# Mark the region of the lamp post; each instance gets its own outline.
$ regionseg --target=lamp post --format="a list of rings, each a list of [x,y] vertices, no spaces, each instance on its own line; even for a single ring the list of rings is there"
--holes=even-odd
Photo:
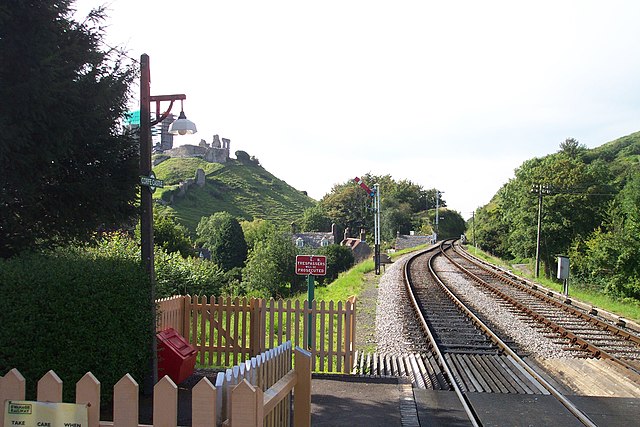
[[[146,394],[151,394],[157,379],[156,313],[155,290],[154,250],[153,221],[153,203],[152,194],[157,186],[162,186],[162,181],[156,180],[152,172],[152,142],[151,127],[163,120],[170,114],[174,101],[187,99],[185,94],[150,96],[150,77],[149,56],[142,53],[140,61],[141,72],[140,79],[140,175],[141,182],[140,199],[141,259],[150,280],[150,300],[152,315],[151,334],[152,332],[151,347],[152,355],[149,368],[151,372],[145,382],[144,387]],[[169,132],[183,135],[197,132],[195,125],[187,119],[182,110],[180,116],[171,126]],[[150,105],[154,101],[156,105],[156,118],[151,120]],[[161,102],[170,102],[167,110],[161,114],[160,109]]]

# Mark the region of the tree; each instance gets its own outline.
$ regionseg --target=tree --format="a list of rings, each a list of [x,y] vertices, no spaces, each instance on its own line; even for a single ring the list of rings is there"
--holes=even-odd
[[[247,247],[242,228],[237,219],[227,212],[218,212],[208,217],[203,217],[197,226],[198,242],[211,251],[211,259],[226,271],[228,271],[236,267],[242,267],[247,257]]]
[[[154,212],[154,244],[161,247],[166,251],[170,253],[179,252],[184,259],[195,255],[193,243],[189,237],[188,231],[186,227],[178,223],[171,217],[167,215],[160,215]]]
[[[302,281],[301,276],[295,275],[295,261],[297,250],[289,235],[274,232],[264,240],[258,241],[249,256],[243,272],[243,278],[246,288],[252,293],[260,296],[281,297],[291,293],[297,289],[297,285]]]
[[[572,138],[568,138],[560,144],[560,153],[563,153],[573,159],[577,158],[581,154],[585,153],[588,148],[584,145],[579,143],[576,139]]]
[[[319,276],[319,283],[329,283],[337,279],[339,273],[347,270],[353,266],[354,262],[354,256],[352,251],[349,247],[333,244],[320,248],[317,254],[326,256],[327,266],[326,276]]]
[[[465,233],[466,227],[465,221],[459,212],[444,208],[439,210],[438,214],[440,218],[439,221],[439,229],[438,231],[439,235],[438,239],[442,239],[456,237],[460,237],[461,234]],[[435,225],[435,210],[433,211],[433,222]]]
[[[324,196],[320,203],[323,209],[332,221],[342,228],[349,228],[351,232],[356,231],[363,227],[372,230],[373,228],[373,216],[370,209],[372,204],[370,196],[352,181],[348,181],[347,183],[334,186],[330,193]]]
[[[303,212],[303,216],[300,222],[301,228],[303,232],[325,232],[331,230],[332,221],[325,211],[322,206],[317,204],[317,205],[307,209]]]
[[[252,221],[243,221],[240,223],[243,231],[249,252],[254,248],[257,242],[266,240],[271,234],[275,233],[275,225],[270,221],[257,218]]]
[[[474,217],[471,221],[475,221],[475,224],[471,222],[467,225],[467,235],[469,243],[473,242],[474,238],[477,245],[486,251],[500,257],[509,258],[513,256],[508,245],[508,240],[509,230],[508,225],[503,218],[503,210],[500,204],[502,200],[501,195],[504,190],[504,186],[492,199],[488,204],[476,210]]]
[[[383,240],[389,241],[394,239],[399,231],[400,234],[407,235],[412,229],[412,212],[410,203],[398,203],[395,199],[389,198],[385,198],[385,202],[381,208],[381,236]]]
[[[421,227],[421,215],[426,217],[425,210],[435,208],[437,189],[425,190],[420,186],[407,180],[396,181],[389,175],[377,176],[370,174],[364,174],[361,179],[372,189],[374,184],[379,184],[381,199],[381,236],[383,240],[390,241],[394,239],[398,231],[403,234]],[[318,208],[325,212],[332,222],[342,228],[348,227],[352,235],[358,232],[361,227],[372,231],[374,227],[373,201],[371,197],[350,179],[346,183],[335,185],[331,191],[319,203]],[[446,202],[440,197],[440,207],[446,207]]]
[[[574,273],[588,283],[604,289],[610,294],[620,297],[631,297],[640,301],[640,244],[638,237],[640,230],[640,176],[636,170],[636,175],[631,178],[609,206],[607,220],[602,227],[595,230],[584,242],[580,241],[575,243],[572,249],[571,257],[574,261]]]
[[[0,137],[0,257],[10,257],[28,248],[36,248],[79,239],[88,239],[96,230],[117,227],[134,217],[137,186],[138,146],[131,134],[126,134],[119,124],[126,113],[130,87],[136,72],[122,53],[110,48],[103,50],[103,10],[93,11],[84,22],[74,22],[69,0],[44,0],[35,2],[11,2],[0,7],[0,96],[5,102],[0,103],[0,115],[3,119],[3,131]]]

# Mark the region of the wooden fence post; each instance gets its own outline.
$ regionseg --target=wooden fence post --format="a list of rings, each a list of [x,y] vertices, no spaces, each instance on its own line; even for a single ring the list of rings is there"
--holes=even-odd
[[[138,395],[139,386],[135,380],[127,372],[114,386],[113,411],[113,422],[114,426],[123,427],[138,427],[139,408],[138,404],[139,400],[139,393]]]
[[[264,399],[263,392],[260,388],[253,386],[245,379],[236,386],[232,391],[231,422],[231,426],[244,427],[263,427],[264,413],[263,403]]]
[[[258,353],[257,351],[258,347],[258,334],[259,328],[257,327],[258,319],[257,310],[258,300],[252,297],[249,302],[250,306],[249,325],[250,334],[249,351],[249,357],[255,357]]]
[[[53,370],[51,370],[38,381],[37,388],[37,400],[43,402],[62,403],[63,382]]]
[[[215,427],[217,424],[217,390],[206,377],[203,377],[192,390],[192,425],[204,427]]]
[[[345,364],[343,372],[348,374],[354,362],[354,358],[356,334],[356,298],[355,295],[349,297],[345,305],[345,312],[347,312],[345,338]]]
[[[0,377],[0,403],[2,404],[2,408],[0,411],[0,426],[4,426],[4,411],[5,413],[4,404],[5,400],[24,400],[26,391],[26,382],[24,378],[17,369],[14,368],[3,377]]]
[[[177,425],[178,405],[178,390],[176,384],[171,380],[169,376],[165,376],[154,385],[153,408],[153,425],[157,427],[173,427]]]
[[[180,319],[181,317],[180,323],[181,329],[180,333],[189,343],[190,337],[190,327],[189,329],[190,321],[190,302],[191,298],[190,295],[183,295],[182,298],[180,314]]]
[[[299,347],[295,347],[295,369],[297,380],[294,390],[294,427],[309,427],[311,424],[311,353]]]
[[[76,404],[87,404],[88,408],[88,419],[89,427],[99,427],[100,423],[100,383],[91,372],[87,372],[76,384]]]

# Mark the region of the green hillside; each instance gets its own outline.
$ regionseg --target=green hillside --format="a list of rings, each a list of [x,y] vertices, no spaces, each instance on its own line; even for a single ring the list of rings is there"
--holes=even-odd
[[[241,219],[251,220],[257,218],[269,220],[280,225],[287,225],[301,216],[304,210],[314,205],[315,201],[276,177],[259,165],[251,162],[243,163],[231,158],[226,164],[210,163],[198,158],[168,158],[154,167],[154,171],[157,177],[164,180],[165,187],[155,192],[156,208],[159,212],[167,213],[173,216],[193,232],[201,218],[220,211],[226,211]],[[179,197],[179,183],[194,178],[197,169],[203,169],[205,173],[205,187],[192,185],[183,197]]]

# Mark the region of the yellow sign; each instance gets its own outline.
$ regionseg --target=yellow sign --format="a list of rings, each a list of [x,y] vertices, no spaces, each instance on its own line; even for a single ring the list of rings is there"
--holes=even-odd
[[[86,404],[57,403],[30,401],[16,401],[8,400],[5,402],[4,427],[14,427],[18,426],[33,427],[88,427],[88,408]]]

